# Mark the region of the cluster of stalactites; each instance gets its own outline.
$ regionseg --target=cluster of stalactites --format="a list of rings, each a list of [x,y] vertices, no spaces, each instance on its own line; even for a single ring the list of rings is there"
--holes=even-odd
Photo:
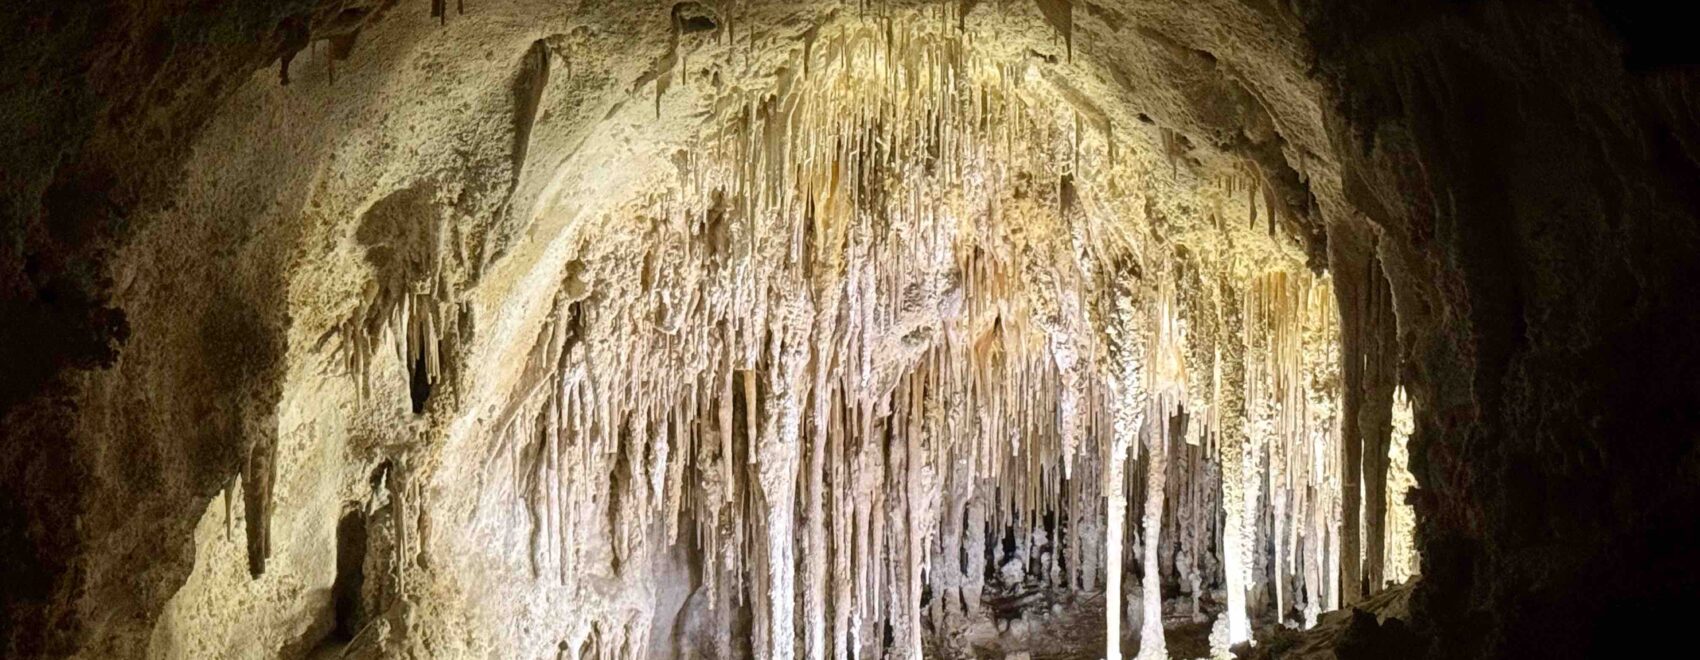
[[[968,615],[979,611],[985,564],[963,566],[949,558],[986,556],[986,544],[1007,534],[1020,539],[1019,579],[1092,590],[1098,581],[1097,544],[1044,539],[1062,526],[1045,518],[1066,513],[1071,529],[1095,529],[1100,497],[1093,480],[1067,480],[1061,468],[1065,454],[1058,412],[1067,386],[1043,336],[1016,317],[943,324],[882,392],[867,393],[855,371],[828,366],[882,360],[852,327],[832,325],[822,332],[832,343],[810,344],[802,394],[785,394],[784,336],[769,331],[751,369],[740,365],[735,324],[686,322],[673,334],[639,314],[650,305],[564,300],[534,356],[534,392],[512,411],[491,470],[509,482],[533,525],[531,556],[535,573],[568,584],[586,574],[621,574],[625,565],[645,566],[647,531],[661,526],[669,542],[692,542],[705,559],[703,591],[724,618],[746,597],[775,593],[766,535],[773,524],[773,470],[788,471],[785,539],[798,537],[800,582],[805,637],[834,652],[854,649],[859,658],[882,647],[887,624],[905,649],[919,643],[922,580],[932,581],[935,608]],[[1087,384],[1080,430],[1093,447],[1109,428],[1106,390]],[[973,266],[967,286],[989,291],[1015,284],[1000,268]],[[852,306],[845,295],[836,311],[814,317],[840,324]],[[783,419],[789,413],[800,423],[788,440]],[[613,539],[607,556],[586,539]],[[751,603],[757,613],[771,603]]]
[[[1254,279],[1244,293],[1246,374],[1245,387],[1247,449],[1244,454],[1245,514],[1254,549],[1243,559],[1252,584],[1265,585],[1258,608],[1273,610],[1279,621],[1313,623],[1317,613],[1337,606],[1332,567],[1338,563],[1339,483],[1340,483],[1336,381],[1338,332],[1332,291],[1306,274],[1273,273]]]
[[[1339,495],[1336,382],[1338,330],[1329,280],[1301,272],[1274,271],[1242,280],[1183,270],[1173,279],[1160,269],[1143,334],[1143,470],[1127,470],[1125,492],[1147,509],[1143,529],[1129,529],[1122,541],[1144,551],[1140,576],[1168,575],[1168,579],[1143,579],[1139,592],[1147,603],[1129,606],[1129,618],[1143,617],[1142,639],[1154,638],[1162,628],[1152,620],[1162,615],[1159,584],[1175,584],[1193,601],[1193,615],[1202,615],[1201,597],[1216,587],[1227,591],[1226,606],[1213,639],[1221,650],[1248,637],[1253,616],[1308,624],[1337,601],[1333,580],[1338,561]],[[1176,284],[1189,285],[1188,296],[1175,297]]]
[[[677,158],[677,181],[638,211],[591,225],[508,409],[497,419],[498,447],[485,466],[488,479],[505,485],[530,525],[533,575],[578,589],[589,576],[622,577],[669,544],[690,544],[703,564],[696,598],[719,634],[685,643],[731,651],[733,622],[744,607],[753,621],[750,648],[761,657],[868,657],[918,654],[924,613],[940,622],[981,615],[985,590],[1033,583],[1094,592],[1105,578],[1108,538],[1141,548],[1143,609],[1160,611],[1159,571],[1188,587],[1195,608],[1210,588],[1228,589],[1230,641],[1244,640],[1249,605],[1308,621],[1339,598],[1329,587],[1338,565],[1337,326],[1327,280],[1280,271],[1237,280],[1223,267],[1179,260],[1157,239],[1099,222],[1076,196],[1087,137],[1077,119],[1030,103],[1021,66],[978,62],[952,32],[899,29],[877,22],[844,24],[815,36],[773,94],[728,94],[713,108],[711,128]],[[627,611],[613,622],[586,615],[571,649],[591,638],[643,639],[652,622]],[[1138,493],[1146,507],[1137,529],[1105,529],[1106,502]],[[1117,470],[1118,458],[1144,461],[1144,470]]]
[[[985,567],[933,559],[986,555],[988,539],[1016,536],[1024,557],[1009,578],[1094,590],[1101,574],[1100,542],[1064,542],[1058,530],[1097,529],[1103,501],[1096,480],[1068,476],[1095,467],[1111,416],[1106,384],[1089,377],[1100,358],[1089,307],[1098,253],[1114,250],[1072,202],[1069,176],[1082,131],[1066,117],[1028,107],[1017,68],[970,62],[960,42],[946,34],[897,31],[877,22],[821,35],[780,93],[724,99],[699,142],[679,157],[678,184],[628,217],[612,218],[581,242],[575,270],[536,347],[512,406],[500,419],[501,444],[486,469],[510,488],[533,527],[531,554],[535,574],[565,583],[645,565],[653,530],[699,549],[704,566],[699,593],[724,634],[692,643],[728,645],[736,608],[750,608],[753,651],[771,657],[877,656],[890,634],[892,653],[920,648],[923,582],[933,581],[936,609],[977,612]],[[608,552],[585,540],[612,539]],[[649,624],[628,620],[628,635]]]
[[[355,310],[322,339],[321,344],[335,337],[338,341],[333,348],[340,354],[346,369],[356,380],[362,397],[369,396],[371,389],[371,376],[374,358],[387,350],[402,365],[414,389],[434,387],[441,381],[445,367],[445,343],[458,334],[465,312],[447,278],[439,274],[408,286],[390,288],[373,283],[368,286]]]

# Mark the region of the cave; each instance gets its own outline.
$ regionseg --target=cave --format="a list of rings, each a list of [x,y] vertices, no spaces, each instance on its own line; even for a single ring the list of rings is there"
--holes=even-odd
[[[11,658],[1583,658],[1665,654],[1700,612],[1700,56],[1678,10],[1651,2],[1472,0],[614,0],[21,0],[5,6],[0,122],[0,656]]]

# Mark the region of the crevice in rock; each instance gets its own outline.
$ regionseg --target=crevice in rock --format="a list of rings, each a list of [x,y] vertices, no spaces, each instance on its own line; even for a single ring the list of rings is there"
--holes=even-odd
[[[357,504],[350,504],[339,521],[336,532],[336,575],[332,585],[332,594],[334,625],[330,638],[337,642],[348,643],[363,629],[368,613],[364,611],[365,575],[368,543],[365,511]]]
[[[429,401],[433,385],[427,358],[426,352],[422,349],[414,357],[412,361],[408,366],[409,378],[409,391],[412,413],[416,415],[423,414]]]

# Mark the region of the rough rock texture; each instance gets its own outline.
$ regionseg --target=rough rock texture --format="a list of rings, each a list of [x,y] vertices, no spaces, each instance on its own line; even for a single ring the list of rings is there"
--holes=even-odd
[[[1362,624],[1340,656],[1400,649],[1433,657],[1577,657],[1603,654],[1692,618],[1700,528],[1699,337],[1700,188],[1694,77],[1658,11],[1615,3],[1071,0],[854,3],[568,3],[539,0],[22,1],[4,8],[0,196],[0,653],[8,657],[559,656],[919,651],[922,636],[1002,612],[1039,585],[1091,594],[1105,575],[1105,541],[1136,549],[1146,618],[1161,589],[1199,601],[1226,586],[1225,643],[1246,639],[1253,619],[1308,620],[1398,572],[1377,552],[1360,573],[1353,484],[1355,447],[1368,448],[1370,530],[1403,495],[1379,491],[1397,382],[1413,409],[1409,452],[1421,574],[1407,623]],[[1118,341],[1143,345],[1144,441],[1128,439],[1110,358]],[[1120,531],[1103,527],[1105,478],[1123,478],[1130,503],[1173,508]],[[1132,332],[1111,336],[1107,297],[1118,285],[1133,291]],[[1106,449],[1138,446],[1150,462],[1118,472]]]
[[[1694,401],[1693,335],[1699,317],[1683,291],[1697,274],[1693,75],[1675,67],[1656,12],[1582,7],[1544,8],[1489,3],[1387,13],[1357,12],[1319,19],[1310,30],[1342,109],[1336,134],[1350,198],[1383,232],[1382,255],[1392,281],[1416,418],[1411,462],[1422,492],[1417,508],[1424,579],[1412,612],[1430,630],[1435,654],[1567,657],[1598,654],[1694,611],[1678,594],[1692,592],[1698,574],[1686,562],[1697,536],[1692,514],[1697,501]]]
[[[1420,580],[1393,587],[1365,599],[1348,608],[1324,614],[1315,626],[1301,632],[1287,629],[1272,629],[1259,636],[1258,645],[1243,655],[1253,659],[1282,658],[1293,660],[1333,660],[1341,658],[1400,658],[1423,657],[1424,641],[1410,629],[1410,597]]]

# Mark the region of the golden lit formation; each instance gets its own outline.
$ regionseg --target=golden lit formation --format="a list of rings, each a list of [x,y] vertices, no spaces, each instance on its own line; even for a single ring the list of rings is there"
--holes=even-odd
[[[1163,596],[1190,595],[1194,614],[1220,610],[1216,648],[1249,639],[1248,597],[1304,625],[1340,602],[1339,330],[1329,278],[1307,272],[1295,247],[1275,232],[1276,205],[1250,171],[1194,181],[1173,165],[1174,134],[1126,129],[1069,102],[1025,64],[985,59],[952,21],[844,18],[814,30],[768,89],[723,88],[697,137],[671,157],[673,166],[639,202],[574,225],[570,264],[508,406],[487,421],[499,438],[479,475],[528,526],[528,562],[535,577],[581,591],[649,564],[651,555],[696,548],[711,628],[727,631],[747,601],[755,652],[765,657],[911,656],[929,644],[972,646],[972,622],[992,617],[982,602],[991,591],[1029,587],[1104,594],[1104,612],[1120,613],[1125,592],[1145,657],[1162,657]],[[580,633],[611,655],[650,635],[650,612],[632,609],[584,622]],[[404,296],[395,316],[428,345],[443,316]],[[1179,216],[1152,201],[1158,180],[1209,202]],[[357,357],[369,354],[370,328],[353,334]],[[1138,525],[1125,525],[1125,502],[1137,493]],[[736,26],[726,32],[728,58],[737,61]],[[1120,616],[1108,616],[1108,639],[1119,639]],[[668,84],[655,83],[657,112]]]

